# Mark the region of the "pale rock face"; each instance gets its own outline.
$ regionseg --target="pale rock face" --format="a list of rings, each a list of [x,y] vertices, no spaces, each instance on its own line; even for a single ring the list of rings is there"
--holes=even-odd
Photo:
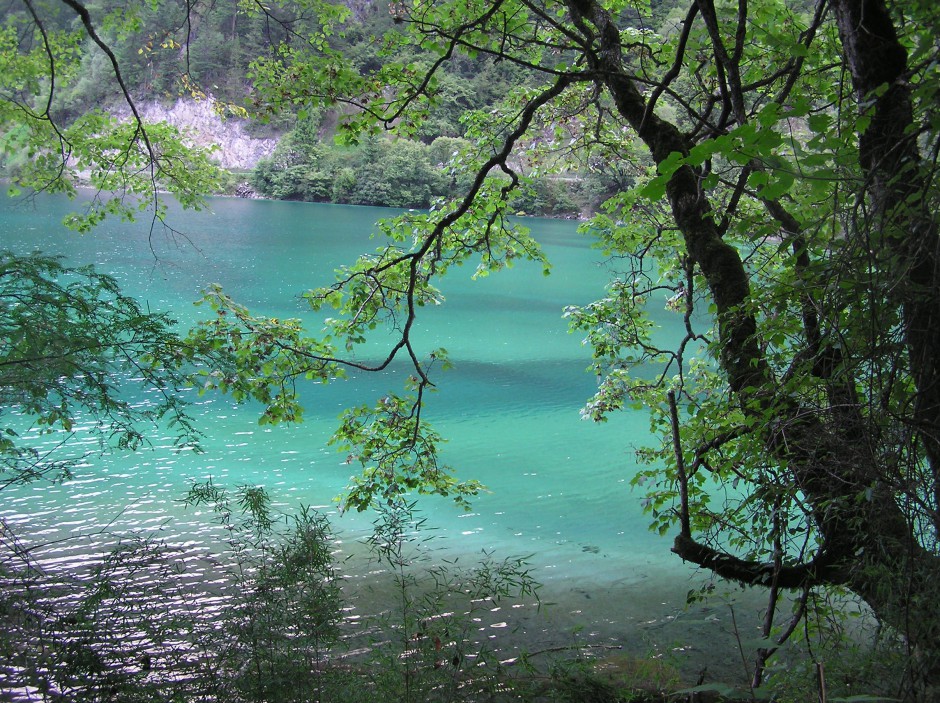
[[[178,98],[171,106],[151,101],[139,101],[136,106],[145,122],[166,122],[180,129],[194,145],[203,147],[216,146],[213,156],[222,168],[232,170],[250,170],[263,158],[271,155],[277,143],[275,138],[256,138],[249,135],[245,128],[245,120],[229,116],[220,116],[215,106],[217,102],[211,98],[200,100]],[[118,117],[127,117],[129,113],[125,110],[120,113]]]

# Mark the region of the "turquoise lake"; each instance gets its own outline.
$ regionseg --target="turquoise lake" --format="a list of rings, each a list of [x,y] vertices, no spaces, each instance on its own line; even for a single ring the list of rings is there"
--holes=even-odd
[[[474,281],[472,267],[452,270],[440,284],[447,303],[420,312],[417,340],[426,350],[447,347],[456,368],[437,377],[439,389],[428,402],[427,416],[448,440],[443,457],[462,477],[479,479],[488,487],[466,514],[442,498],[420,499],[419,506],[443,554],[468,560],[485,550],[499,556],[528,555],[534,576],[543,584],[541,615],[528,621],[528,645],[536,648],[574,639],[705,660],[730,641],[729,609],[721,604],[686,608],[686,594],[708,579],[670,554],[671,538],[651,534],[641,507],[642,493],[628,485],[637,469],[634,449],[652,442],[645,413],[622,412],[603,425],[582,420],[578,412],[596,388],[588,347],[568,331],[562,310],[600,298],[610,274],[607,263],[573,221],[525,220],[554,266],[547,278],[538,264],[518,263],[514,268]],[[184,544],[198,538],[207,517],[178,503],[190,482],[211,478],[220,486],[264,485],[285,510],[302,502],[328,512],[350,551],[370,528],[371,515],[337,515],[333,502],[356,469],[326,443],[344,407],[373,401],[401,387],[398,368],[385,373],[361,375],[346,382],[305,388],[306,418],[301,426],[259,427],[257,408],[220,395],[192,397],[205,437],[205,454],[177,453],[159,432],[149,450],[89,457],[71,482],[53,486],[37,484],[3,490],[0,514],[27,542],[80,537],[100,530],[137,532]],[[81,236],[62,229],[61,217],[81,204],[49,196],[30,202],[3,201],[0,210],[0,248],[61,254],[72,264],[95,264],[151,309],[169,311],[185,325],[209,313],[192,305],[206,286],[215,282],[257,314],[304,318],[316,331],[318,320],[298,297],[307,289],[332,283],[334,269],[381,243],[370,238],[376,220],[396,213],[383,209],[214,198],[207,212],[170,212],[174,233],[148,223],[107,222],[93,234]],[[667,335],[682,322],[665,308],[665,298],[649,303]],[[48,559],[67,559],[68,547],[47,548]],[[70,444],[78,452],[84,439],[79,431]],[[741,605],[743,615],[753,618],[755,607]]]

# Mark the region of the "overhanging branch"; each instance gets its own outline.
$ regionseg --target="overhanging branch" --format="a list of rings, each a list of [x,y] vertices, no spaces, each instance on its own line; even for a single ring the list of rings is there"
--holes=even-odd
[[[825,550],[821,550],[813,560],[801,564],[777,566],[773,563],[746,560],[700,543],[689,536],[681,533],[676,536],[671,551],[684,560],[705,568],[723,578],[745,585],[770,586],[773,582],[780,588],[789,590],[805,588],[824,583],[833,584],[844,583],[846,576],[845,572],[835,566]]]

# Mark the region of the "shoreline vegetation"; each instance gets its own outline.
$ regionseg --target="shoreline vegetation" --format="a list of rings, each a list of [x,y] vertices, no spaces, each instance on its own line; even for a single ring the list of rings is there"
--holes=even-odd
[[[240,488],[229,493],[210,482],[194,486],[184,502],[215,516],[211,529],[190,541],[105,531],[70,537],[58,546],[18,540],[4,567],[19,557],[26,568],[11,570],[4,583],[17,596],[6,601],[13,610],[34,615],[12,620],[7,635],[38,646],[14,653],[0,667],[0,681],[15,700],[31,701],[30,673],[45,676],[56,684],[50,691],[84,701],[111,691],[134,691],[139,700],[164,700],[164,696],[262,696],[266,700],[306,700],[357,703],[383,696],[395,701],[458,700],[517,700],[562,703],[650,703],[754,700],[735,661],[718,670],[701,649],[700,657],[688,658],[689,646],[609,640],[574,626],[568,604],[557,601],[558,590],[535,583],[524,559],[484,553],[466,563],[444,557],[420,530],[420,519],[411,511],[382,513],[374,536],[347,540],[317,511],[282,512],[263,490]],[[681,630],[681,618],[666,617],[649,628],[668,628],[689,644],[695,638]],[[686,619],[693,624],[711,610],[692,608]],[[9,548],[13,533],[7,529],[0,538]]]
[[[468,188],[467,175],[461,173],[460,160],[472,143],[460,137],[438,136],[418,141],[384,134],[369,136],[357,144],[347,145],[336,142],[336,116],[322,110],[296,120],[292,129],[283,123],[254,135],[251,121],[237,115],[225,115],[225,106],[210,96],[177,97],[168,105],[141,98],[141,113],[148,122],[164,123],[181,132],[192,146],[208,150],[219,171],[218,186],[211,195],[291,201],[427,210],[436,200],[458,197]],[[517,163],[520,181],[508,206],[516,215],[585,221],[596,214],[601,204],[615,193],[636,183],[630,174],[606,172],[595,166],[568,164],[543,171],[529,164]],[[119,120],[130,121],[126,109],[119,106],[108,111]],[[78,174],[85,187],[93,187],[87,174]],[[498,174],[493,177],[509,183],[509,177]]]
[[[292,130],[275,139],[276,146],[269,155],[260,157],[251,169],[224,170],[219,194],[279,200],[428,210],[439,199],[458,197],[468,185],[459,168],[459,161],[471,143],[461,138],[441,136],[427,142],[372,136],[357,145],[345,146],[323,141],[321,121],[308,117]],[[599,206],[620,187],[632,185],[633,181],[614,183],[598,173],[542,173],[520,164],[521,181],[509,203],[510,210],[521,216],[586,220],[595,214]],[[225,153],[227,144],[219,143],[219,152]]]
[[[515,201],[513,209],[517,216],[576,221],[588,221],[596,212],[595,206],[589,203],[579,206],[580,197],[573,198],[563,190],[570,187],[579,197],[584,188],[585,179],[574,177],[558,178],[547,177],[536,181],[528,197],[522,196]],[[326,204],[339,204],[369,207],[386,207],[400,209],[426,210],[434,204],[405,204],[396,198],[393,205],[383,200],[372,201],[367,198],[358,202],[336,201],[329,199],[306,199],[302,197],[280,197],[260,191],[255,188],[253,172],[225,170],[223,174],[221,187],[211,195],[218,197]]]

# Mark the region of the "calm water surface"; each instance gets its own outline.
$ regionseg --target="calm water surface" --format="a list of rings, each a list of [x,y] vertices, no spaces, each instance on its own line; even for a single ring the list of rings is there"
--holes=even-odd
[[[465,514],[443,499],[421,499],[419,506],[451,555],[471,556],[487,549],[501,556],[530,555],[534,575],[545,585],[543,613],[552,624],[535,626],[534,638],[555,641],[574,627],[584,628],[581,636],[630,646],[701,653],[728,630],[724,610],[685,610],[685,594],[704,580],[669,553],[670,539],[652,535],[640,507],[642,496],[628,485],[637,468],[633,450],[650,441],[645,414],[625,412],[600,425],[580,420],[579,409],[596,388],[588,348],[568,332],[561,313],[566,305],[587,303],[602,296],[607,273],[603,260],[572,222],[533,219],[526,221],[555,266],[547,278],[536,264],[525,264],[474,282],[471,268],[454,270],[441,284],[447,304],[422,312],[417,340],[428,350],[446,346],[457,368],[439,377],[440,390],[430,401],[428,415],[448,441],[444,458],[464,477],[479,478],[488,488]],[[206,285],[215,282],[257,314],[304,318],[316,329],[317,321],[298,298],[304,290],[333,282],[332,270],[380,244],[370,239],[375,221],[392,210],[216,198],[207,213],[173,213],[177,235],[142,224],[108,223],[91,235],[68,234],[58,223],[75,203],[44,196],[31,205],[4,200],[0,209],[0,248],[62,254],[75,264],[94,263],[154,310],[167,310],[186,324],[207,312],[192,305]],[[191,481],[211,478],[220,485],[264,484],[284,506],[303,503],[336,513],[331,502],[346,486],[352,468],[326,443],[343,408],[373,401],[400,386],[394,371],[304,391],[308,414],[303,425],[268,428],[257,425],[258,407],[235,405],[223,395],[195,399],[207,450],[202,456],[173,452],[168,438],[156,438],[153,450],[93,458],[64,486],[35,485],[3,492],[0,514],[31,540],[93,532],[104,526],[186,542],[203,529],[205,517],[177,503]],[[369,529],[369,516],[333,516],[349,545]],[[651,302],[667,331],[681,321],[664,310],[665,300]]]

